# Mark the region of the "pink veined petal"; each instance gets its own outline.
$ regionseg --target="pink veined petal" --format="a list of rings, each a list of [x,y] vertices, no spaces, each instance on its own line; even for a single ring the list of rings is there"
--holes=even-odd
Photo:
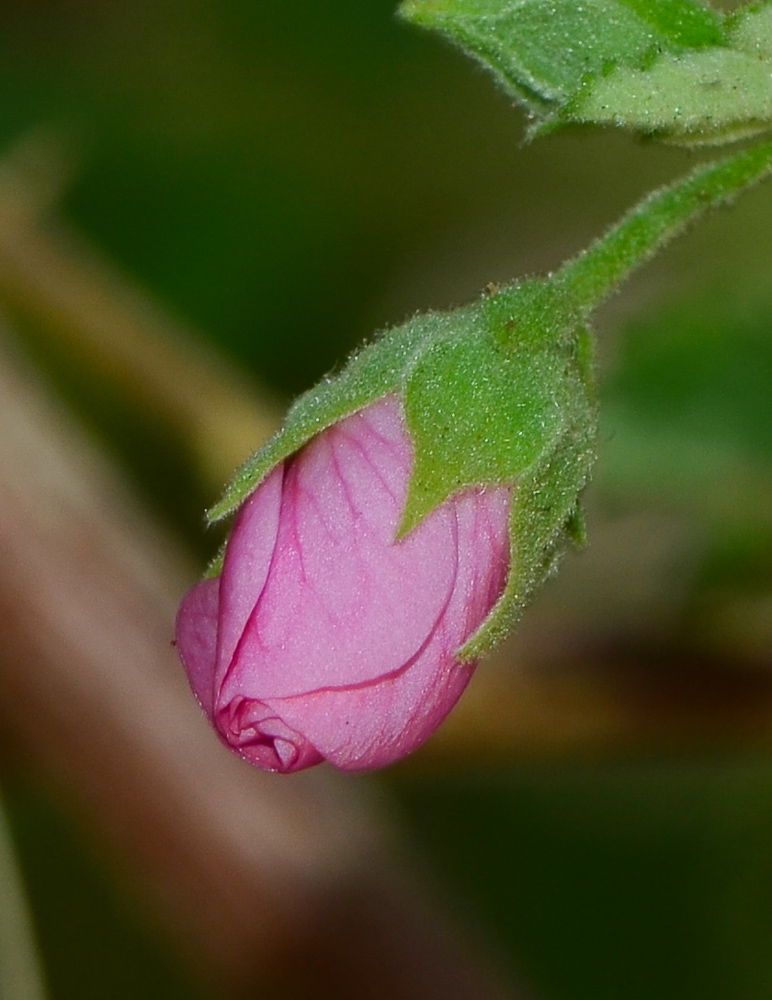
[[[176,641],[178,652],[186,669],[189,681],[194,694],[204,710],[212,718],[213,714],[215,667],[218,625],[220,579],[211,579],[199,583],[187,593],[179,608],[176,624]]]
[[[299,731],[316,746],[325,760],[342,770],[362,770],[383,767],[405,756],[421,745],[443,720],[461,695],[472,675],[475,663],[459,665],[434,645],[428,648],[403,672],[362,686],[345,689],[320,691],[285,699],[269,699],[264,703],[289,726]]]
[[[452,509],[439,508],[405,539],[394,541],[405,502],[413,451],[397,400],[384,400],[317,437],[286,469],[281,516],[273,561],[264,587],[244,632],[222,687],[220,705],[240,695],[261,698],[289,697],[306,691],[360,684],[394,672],[417,653],[443,612],[455,581],[457,549],[456,524]]]
[[[226,671],[249,618],[265,586],[275,549],[282,499],[283,463],[276,467],[242,507],[234,525],[228,545],[221,580],[220,598],[221,604],[221,623],[217,652],[218,678]]]
[[[509,516],[512,500],[512,488],[507,485],[462,493],[453,499],[458,527],[458,573],[453,597],[446,616],[446,621],[455,623],[454,641],[457,649],[474,634],[488,615],[505,587],[510,564]]]

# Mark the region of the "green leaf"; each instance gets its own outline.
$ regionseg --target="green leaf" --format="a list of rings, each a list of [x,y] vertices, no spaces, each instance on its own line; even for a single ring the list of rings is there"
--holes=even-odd
[[[772,2],[755,4],[737,11],[729,18],[727,25],[727,31],[731,47],[762,59],[772,60]]]
[[[438,30],[492,69],[502,85],[534,115],[543,119],[558,113],[574,95],[589,87],[615,65],[642,69],[661,52],[677,52],[720,44],[723,36],[720,16],[698,0],[492,0],[405,0],[399,13],[413,23]]]
[[[532,136],[571,124],[611,125],[684,145],[722,144],[772,128],[772,4],[758,4],[736,12],[724,23],[719,13],[698,0],[440,0],[405,0],[400,12],[408,21],[438,30],[493,70],[500,82],[532,114]]]
[[[672,43],[683,46],[697,48],[708,45],[716,45],[722,43],[722,29],[721,20],[717,12],[698,0],[619,0],[626,6],[633,10]]]
[[[500,0],[478,0],[469,4],[459,0],[409,0],[401,9],[402,15],[415,23],[439,30],[490,66],[510,93],[522,99],[530,109],[537,112],[562,103],[574,92],[586,74],[600,71],[608,61],[620,56],[638,60],[652,48],[645,22],[632,11],[609,0],[588,0],[587,5],[568,0],[546,3],[535,0],[505,3]]]
[[[565,122],[618,126],[686,145],[714,144],[742,138],[772,128],[772,59],[762,59],[759,55],[723,47],[713,47],[679,54],[665,53],[645,69],[618,65],[605,76],[594,80],[578,97],[566,104],[561,116]]]

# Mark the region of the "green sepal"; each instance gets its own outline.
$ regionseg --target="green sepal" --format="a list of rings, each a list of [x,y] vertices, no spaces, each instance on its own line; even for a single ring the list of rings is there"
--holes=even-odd
[[[594,462],[597,419],[591,373],[585,370],[583,382],[584,391],[573,393],[568,409],[564,413],[564,426],[561,434],[533,465],[520,476],[514,491],[510,527],[510,571],[504,592],[486,620],[459,652],[460,660],[473,660],[489,650],[509,634],[540,587],[556,570],[561,557],[569,546],[582,546],[587,541],[580,496],[590,476]],[[577,338],[578,354],[586,354],[590,334]]]
[[[203,575],[203,579],[212,579],[220,576],[223,570],[227,545],[227,539],[219,548],[216,554],[209,562]]]
[[[293,454],[320,432],[385,395],[396,392],[404,402],[408,427],[416,448],[416,467],[410,487],[402,533],[412,528],[449,495],[464,486],[509,481],[532,462],[540,446],[559,433],[559,410],[565,390],[561,382],[565,365],[563,341],[576,321],[563,289],[545,281],[529,281],[511,285],[453,312],[421,314],[382,335],[351,358],[339,374],[326,379],[299,398],[289,410],[282,429],[238,470],[221,500],[206,514],[211,524],[232,514],[277,464]],[[458,418],[455,430],[449,430],[448,421],[453,412]]]
[[[594,463],[597,422],[591,335],[579,322],[583,310],[567,296],[559,280],[516,284],[481,305],[485,321],[481,330],[441,341],[430,349],[415,368],[406,392],[406,413],[416,449],[416,461],[401,531],[411,530],[429,512],[461,488],[509,483],[513,488],[510,528],[510,571],[505,591],[484,623],[459,652],[460,660],[475,659],[498,643],[518,621],[534,593],[555,570],[567,546],[585,544],[585,530],[580,498]]]
[[[589,474],[596,420],[589,340],[581,325],[583,314],[561,280],[531,280],[505,287],[451,313],[418,316],[386,334],[354,356],[340,374],[302,396],[289,411],[283,429],[239,471],[219,504],[208,513],[211,522],[234,512],[277,463],[289,457],[321,431],[386,394],[400,395],[416,456],[399,536],[405,535],[448,498],[463,489],[497,485],[512,485],[511,552],[512,567],[506,591],[482,629],[465,647],[462,658],[478,655],[500,638],[553,567],[565,546],[582,538],[579,496]],[[222,562],[215,563],[209,573],[217,576]]]
[[[401,326],[392,329],[352,356],[341,372],[328,377],[298,398],[289,409],[282,428],[237,471],[219,502],[207,512],[208,522],[214,523],[232,514],[254,490],[274,466],[294,453],[321,431],[385,395],[399,390],[409,369],[423,348],[442,336],[453,324],[452,314],[440,313],[418,314]]]
[[[406,419],[415,446],[416,460],[400,534],[407,533],[438,505],[462,488],[514,482],[546,453],[564,433],[566,416],[572,410],[573,396],[587,392],[577,363],[575,331],[580,317],[561,288],[549,281],[532,280],[505,288],[467,309],[457,312],[453,332],[422,351],[406,380],[404,391]]]

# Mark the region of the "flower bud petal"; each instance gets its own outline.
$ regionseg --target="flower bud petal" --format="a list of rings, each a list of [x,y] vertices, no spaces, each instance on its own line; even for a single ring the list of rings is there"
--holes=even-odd
[[[202,581],[189,591],[182,602],[177,616],[176,629],[176,644],[184,663],[193,693],[209,717],[213,719],[214,707],[214,676],[219,623],[219,601],[220,579]]]
[[[258,766],[286,773],[326,760],[345,771],[378,767],[399,759],[422,743],[443,719],[468,683],[474,665],[457,661],[457,651],[485,619],[504,588],[509,566],[510,487],[467,490],[439,506],[405,537],[396,540],[413,467],[413,450],[399,399],[389,396],[327,429],[293,457],[275,468],[242,507],[227,547],[221,582],[209,581],[193,589],[182,604],[178,620],[178,645],[194,691],[227,745]]]

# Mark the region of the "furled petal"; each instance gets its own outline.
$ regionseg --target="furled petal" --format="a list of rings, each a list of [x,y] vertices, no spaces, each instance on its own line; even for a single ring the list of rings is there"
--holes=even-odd
[[[221,734],[227,743],[249,762],[265,770],[287,773],[304,769],[320,762],[324,759],[306,738],[274,713],[272,709],[259,701],[247,699],[234,699],[219,717]]]

